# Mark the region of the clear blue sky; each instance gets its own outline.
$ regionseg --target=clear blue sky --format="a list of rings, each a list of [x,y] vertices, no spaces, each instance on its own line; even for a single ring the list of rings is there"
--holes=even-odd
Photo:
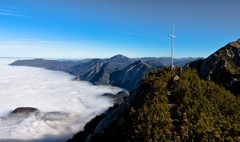
[[[75,58],[98,57],[109,57],[115,54],[122,54],[132,57],[155,56],[155,57],[170,56],[170,41],[168,35],[171,29],[171,24],[175,23],[175,33],[177,38],[175,42],[176,57],[206,57],[216,50],[229,42],[240,38],[240,15],[239,0],[0,0],[0,56],[37,57],[66,57]]]

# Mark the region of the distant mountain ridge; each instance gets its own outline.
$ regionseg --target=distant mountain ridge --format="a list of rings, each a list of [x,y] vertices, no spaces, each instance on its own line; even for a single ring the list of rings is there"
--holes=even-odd
[[[187,67],[189,67],[197,70],[198,74],[203,78],[207,80],[211,80],[217,83],[218,84],[222,85],[226,88],[230,90],[235,94],[240,95],[240,44],[240,39],[237,40],[237,41],[229,43],[205,59],[197,60],[188,64]]]
[[[101,84],[106,85],[112,85],[120,87],[126,89],[130,91],[136,88],[139,82],[143,77],[147,73],[154,70],[154,69],[163,67],[171,65],[171,58],[167,57],[161,58],[129,58],[125,56],[121,55],[116,55],[112,57],[105,59],[99,59],[81,60],[77,61],[71,60],[46,60],[42,59],[24,60],[19,60],[12,63],[9,65],[18,66],[29,66],[47,68],[45,69],[64,71],[76,76],[76,79],[84,80],[85,81],[89,81],[94,84],[99,85]],[[175,59],[176,65],[183,66],[191,61],[198,59],[199,58],[183,58],[181,59]]]

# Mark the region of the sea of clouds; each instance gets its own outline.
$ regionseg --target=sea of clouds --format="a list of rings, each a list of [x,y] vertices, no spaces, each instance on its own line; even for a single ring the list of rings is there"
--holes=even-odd
[[[79,81],[73,81],[74,76],[72,76],[66,73],[58,71],[52,71],[40,68],[16,66],[9,66],[8,64],[14,61],[13,59],[0,59],[0,141],[12,140],[13,141],[17,140],[30,141],[34,140],[39,141],[64,141],[69,138],[78,131],[83,129],[84,125],[95,116],[103,112],[113,105],[113,101],[109,98],[101,96],[104,93],[111,93],[115,94],[123,89],[109,86],[95,86],[87,82]],[[40,110],[29,115],[9,115],[17,107],[34,107]]]

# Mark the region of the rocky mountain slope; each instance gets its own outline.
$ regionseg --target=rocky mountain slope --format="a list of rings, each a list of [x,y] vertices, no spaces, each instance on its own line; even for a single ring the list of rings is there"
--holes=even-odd
[[[46,60],[42,59],[26,60],[19,60],[11,64],[15,66],[27,66],[42,67],[47,69],[64,71],[76,76],[76,79],[93,82],[92,83],[97,85],[101,84],[108,85],[112,85],[124,88],[130,91],[136,88],[139,82],[145,74],[157,68],[160,68],[169,64],[170,58],[129,58],[125,56],[121,55],[117,55],[107,59],[94,59],[78,61],[54,60]],[[197,58],[187,58],[187,61],[184,57],[184,59],[176,59],[181,66]]]
[[[188,64],[187,66],[191,68],[196,69],[200,76],[205,79],[207,80],[211,80],[217,83],[218,84],[222,85],[226,88],[231,90],[234,94],[239,95],[240,95],[240,44],[240,39],[238,40],[230,43],[220,49],[208,57],[208,58],[195,61]]]
[[[76,134],[69,142],[136,142],[143,142],[178,141],[194,141],[198,142],[203,141],[240,141],[240,120],[240,102],[239,98],[235,96],[228,91],[212,82],[201,80],[195,71],[188,69],[177,69],[174,71],[168,68],[149,73],[141,82],[137,90],[130,95],[122,104],[117,104],[102,115],[96,117],[85,126],[84,130]]]
[[[133,90],[131,89],[136,88],[143,76],[147,73],[155,69],[156,69],[156,67],[149,65],[145,63],[140,60],[135,62],[134,63],[129,65],[121,70],[115,72],[111,74],[110,75],[110,84],[114,85],[115,86],[121,86],[126,89],[129,90]],[[132,86],[129,85],[131,84]]]

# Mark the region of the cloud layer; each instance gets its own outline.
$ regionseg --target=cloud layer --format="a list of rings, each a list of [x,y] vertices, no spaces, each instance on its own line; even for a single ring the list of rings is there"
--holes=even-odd
[[[0,133],[0,141],[4,139],[20,139],[24,140],[39,139],[49,136],[54,140],[58,139],[58,136],[70,136],[82,128],[90,119],[104,111],[108,108],[113,105],[112,101],[105,97],[101,97],[101,94],[108,92],[111,93],[116,93],[122,89],[109,86],[95,86],[87,82],[72,81],[73,76],[62,72],[45,70],[45,69],[26,67],[14,67],[6,65],[11,62],[9,59],[0,59]],[[15,117],[8,114],[17,107],[33,107],[38,109],[41,111],[25,116],[21,116]]]

